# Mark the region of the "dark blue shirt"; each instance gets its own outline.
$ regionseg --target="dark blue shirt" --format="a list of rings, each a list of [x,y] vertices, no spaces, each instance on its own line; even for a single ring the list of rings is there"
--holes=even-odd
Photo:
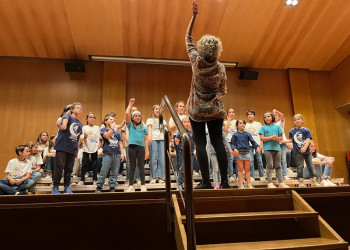
[[[77,154],[78,152],[78,147],[81,131],[82,133],[82,125],[79,120],[75,118],[71,115],[70,114],[66,114],[62,117],[62,121],[65,119],[69,120],[68,121],[66,130],[59,130],[56,140],[54,148],[55,150],[67,152],[73,154]]]
[[[253,148],[258,148],[259,146],[252,137],[252,135],[248,132],[245,131],[241,132],[237,131],[232,135],[231,142],[231,149],[233,150],[238,149],[236,150],[243,149],[250,149],[251,146],[250,146],[249,142],[251,142]]]
[[[193,132],[190,130],[188,130],[187,133],[189,137],[191,145],[191,152],[193,155],[194,151],[194,143]],[[176,136],[177,140],[178,138],[180,142],[179,141],[179,146],[182,151],[182,145],[181,136],[179,132]]]
[[[289,138],[293,140],[293,147],[292,152],[296,153],[300,153],[300,150],[304,147],[306,143],[306,139],[312,139],[312,136],[310,130],[306,128],[302,127],[300,129],[296,128],[292,128],[289,132]],[[309,154],[310,152],[310,150],[308,146],[307,149],[304,153],[305,154]]]
[[[103,135],[103,134],[108,132],[111,129],[106,128],[102,128],[101,131],[101,135],[103,139],[103,153],[108,154],[120,154],[121,152],[119,142],[122,141],[122,137],[118,131],[114,130],[110,138],[108,139],[104,138]]]

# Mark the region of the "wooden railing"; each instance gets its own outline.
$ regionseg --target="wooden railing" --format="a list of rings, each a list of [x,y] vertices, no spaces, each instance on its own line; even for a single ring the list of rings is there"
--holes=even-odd
[[[171,199],[171,180],[170,176],[169,143],[169,138],[170,134],[167,127],[163,122],[163,112],[166,107],[169,111],[177,127],[181,137],[183,152],[182,150],[183,158],[184,184],[185,190],[185,200],[183,204],[185,205],[186,217],[187,250],[192,250],[196,249],[196,242],[195,223],[194,219],[193,198],[193,189],[191,153],[191,146],[189,137],[177,114],[174,109],[169,100],[166,94],[161,101],[159,122],[162,130],[164,131],[165,165],[166,196],[168,227],[167,225],[168,231],[172,231],[172,222]]]

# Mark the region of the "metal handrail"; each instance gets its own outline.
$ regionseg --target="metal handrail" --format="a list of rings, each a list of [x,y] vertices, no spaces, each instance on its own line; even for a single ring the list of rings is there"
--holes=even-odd
[[[170,102],[167,96],[165,95],[162,100],[160,106],[160,112],[159,123],[163,131],[164,129],[165,161],[165,170],[166,192],[167,213],[168,225],[168,231],[171,230],[171,185],[170,168],[169,159],[167,156],[167,152],[169,149],[169,132],[167,127],[163,123],[163,113],[164,107],[167,107],[177,127],[182,139],[183,156],[184,166],[184,174],[185,196],[186,225],[187,243],[187,250],[196,250],[196,241],[195,224],[193,202],[193,187],[192,170],[191,149],[191,145],[189,136],[173,107]]]

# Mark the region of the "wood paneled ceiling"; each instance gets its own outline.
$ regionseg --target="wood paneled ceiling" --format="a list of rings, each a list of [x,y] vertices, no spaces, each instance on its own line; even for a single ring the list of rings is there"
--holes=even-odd
[[[191,0],[0,0],[0,56],[50,58],[88,60],[88,55],[102,55],[164,58],[187,59],[184,43],[184,35],[191,16]],[[199,39],[201,35],[208,33],[220,37],[224,45],[221,61],[238,61],[240,67],[285,69],[286,68],[308,68],[312,70],[331,70],[350,55],[350,0],[301,0],[298,7],[284,6],[285,0],[197,0],[200,10],[194,30],[194,39]]]

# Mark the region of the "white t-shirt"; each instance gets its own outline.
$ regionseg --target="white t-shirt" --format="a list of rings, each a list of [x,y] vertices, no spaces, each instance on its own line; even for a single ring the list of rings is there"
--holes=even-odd
[[[152,126],[152,140],[164,140],[164,132],[161,132],[160,129],[159,122],[159,118],[149,118],[146,123],[147,129],[149,125]],[[166,126],[166,121],[163,120],[163,122]]]
[[[83,151],[87,153],[93,153],[97,152],[100,135],[100,127],[99,127],[95,125],[93,126],[85,125],[84,127],[83,125],[82,131],[81,138],[85,138],[84,137],[85,132],[87,134],[86,143],[84,140],[83,145]]]
[[[232,136],[236,131],[237,130],[236,127],[236,120],[234,119],[235,120],[231,120],[228,127],[227,131],[229,131],[226,134],[226,135],[227,140],[230,144]],[[227,122],[228,121],[224,121],[224,126],[226,126]]]
[[[43,163],[43,162],[42,158],[40,154],[36,154],[38,155],[33,156],[35,155],[30,155],[28,159],[31,163],[31,168],[32,170],[36,169],[37,165],[42,165]]]
[[[44,151],[43,156],[47,155],[49,153],[56,153],[56,151],[53,146],[49,151],[49,147],[46,147]]]
[[[255,121],[251,123],[247,122],[245,127],[245,131],[249,132],[252,136],[255,142],[259,145],[260,145],[260,136],[259,132],[262,126],[263,125],[259,122]]]
[[[32,171],[31,169],[32,165],[31,161],[30,161],[27,159],[23,161],[20,161],[16,158],[9,161],[7,166],[5,170],[5,173],[10,173],[11,177],[15,180],[18,180],[25,176],[28,172],[31,173]]]
[[[277,122],[275,124],[280,126],[283,132],[282,137],[283,137],[283,141],[287,140],[286,136],[284,132],[285,122],[285,118],[283,122],[280,120]]]
[[[177,135],[179,131],[178,130],[176,125],[172,117],[171,117],[169,121],[169,126],[171,126],[175,125],[176,128],[174,133],[173,134],[173,135]],[[178,115],[178,116],[180,120],[180,122],[183,118],[188,117],[188,116],[184,114],[185,115]]]

